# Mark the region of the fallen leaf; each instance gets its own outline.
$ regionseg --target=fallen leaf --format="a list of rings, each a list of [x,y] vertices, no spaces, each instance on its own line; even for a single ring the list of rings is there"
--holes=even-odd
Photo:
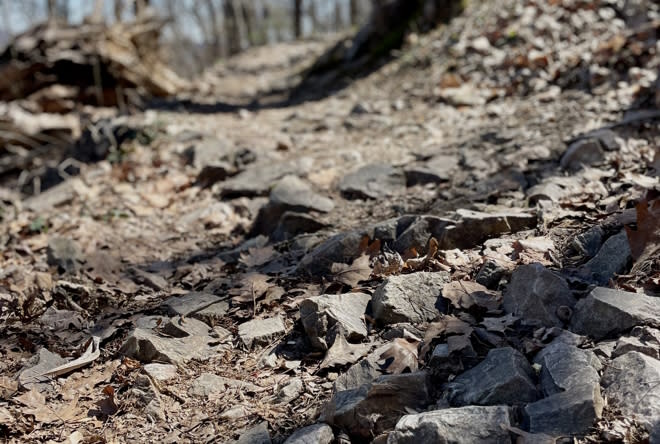
[[[241,286],[237,288],[229,290],[229,294],[233,296],[232,301],[236,303],[251,303],[256,300],[261,298],[268,290],[272,285],[267,281],[271,278],[265,274],[257,273],[250,273],[239,276]]]
[[[333,281],[341,283],[352,288],[356,287],[359,281],[369,280],[372,271],[368,255],[362,255],[353,261],[351,265],[340,263],[334,263],[331,268],[331,272],[333,275]]]
[[[115,400],[114,390],[112,386],[109,385],[104,388],[102,392],[105,396],[104,398],[100,400],[96,403],[100,410],[103,415],[110,416],[115,414],[119,409],[119,408]]]
[[[381,367],[386,373],[393,374],[400,374],[407,371],[412,372],[416,371],[418,367],[418,349],[419,341],[409,341],[403,338],[397,338],[392,341],[387,349],[380,355],[380,359],[384,359],[385,363]]]
[[[93,336],[85,352],[79,358],[62,365],[49,370],[43,373],[42,376],[57,377],[83,367],[95,361],[100,355],[100,351],[99,346],[100,342],[100,338],[96,336]]]
[[[496,310],[500,308],[502,301],[502,296],[497,292],[489,290],[484,286],[475,282],[469,281],[455,281],[444,285],[442,292],[442,296],[450,301],[453,306],[458,309],[470,310],[476,307],[480,308],[486,311]]]
[[[14,394],[18,391],[18,381],[5,376],[0,376],[0,399],[7,400]]]
[[[438,321],[429,324],[423,340],[423,345],[420,351],[420,356],[425,356],[430,349],[432,342],[436,339],[441,339],[456,335],[470,335],[473,331],[472,327],[466,322],[459,319],[453,316],[444,316]]]
[[[320,368],[323,369],[355,363],[361,358],[366,355],[371,347],[371,344],[349,344],[342,334],[338,334],[332,346],[328,351],[324,359],[320,365]]]
[[[83,412],[78,407],[78,396],[66,404],[60,405],[55,404],[47,405],[45,396],[34,389],[33,389],[15,398],[16,400],[27,408],[22,409],[22,413],[34,416],[36,422],[44,423],[67,422],[82,419]]]
[[[636,261],[643,261],[653,257],[657,257],[660,252],[660,200],[655,200],[650,204],[645,200],[640,202],[636,205],[637,217],[637,229],[633,230],[627,226],[625,227],[629,242],[633,259]]]
[[[266,246],[268,247],[249,248],[247,252],[241,253],[240,258],[240,262],[247,266],[249,268],[257,267],[265,264],[269,262],[273,259],[276,254],[276,250],[271,246]]]

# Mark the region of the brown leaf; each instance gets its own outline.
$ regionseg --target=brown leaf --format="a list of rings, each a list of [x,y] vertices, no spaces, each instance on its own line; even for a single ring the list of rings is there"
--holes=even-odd
[[[272,285],[267,282],[271,278],[265,274],[257,273],[247,273],[240,277],[241,286],[239,288],[231,289],[228,293],[233,296],[232,301],[236,303],[251,303],[255,300],[261,298],[268,290]]]
[[[418,349],[419,341],[413,341],[411,342],[403,338],[398,338],[391,342],[388,348],[380,355],[380,359],[384,359],[386,361],[382,368],[386,373],[393,374],[399,374],[406,371],[413,372],[417,370],[418,366]]]
[[[25,414],[34,416],[37,422],[45,423],[66,422],[81,419],[82,410],[78,408],[78,395],[67,404],[55,404],[47,405],[45,396],[33,389],[15,398],[15,400],[27,407],[21,411]]]
[[[353,288],[357,286],[358,282],[369,279],[372,271],[368,255],[362,255],[356,259],[349,265],[341,263],[334,263],[331,268],[331,271],[333,275],[333,280]]]
[[[655,200],[650,204],[645,200],[638,203],[636,207],[637,215],[637,230],[633,230],[629,227],[625,226],[629,242],[633,259],[636,261],[642,261],[653,257],[660,253],[660,200]]]
[[[472,327],[467,323],[453,316],[445,316],[438,321],[429,324],[424,337],[422,349],[420,351],[421,356],[425,356],[429,350],[433,340],[439,338],[443,338],[454,335],[470,335],[473,331]]]
[[[4,400],[8,400],[12,395],[18,391],[18,382],[11,378],[4,376],[0,376],[0,399]]]
[[[96,404],[100,409],[101,413],[107,416],[115,415],[119,409],[119,408],[115,400],[115,395],[114,390],[112,386],[109,385],[104,388],[102,392],[106,397],[100,400]]]
[[[320,369],[324,369],[337,366],[342,366],[355,363],[367,353],[372,346],[369,344],[349,344],[342,334],[338,334],[332,346],[328,351],[324,359],[320,365]]]
[[[248,268],[261,266],[269,262],[273,259],[276,254],[276,250],[271,246],[255,248],[249,248],[247,252],[241,253],[240,262],[247,266]]]
[[[487,311],[490,311],[499,309],[502,301],[501,295],[497,292],[489,290],[482,285],[471,281],[455,281],[444,285],[442,292],[442,296],[450,301],[455,308],[468,310],[479,307]]]

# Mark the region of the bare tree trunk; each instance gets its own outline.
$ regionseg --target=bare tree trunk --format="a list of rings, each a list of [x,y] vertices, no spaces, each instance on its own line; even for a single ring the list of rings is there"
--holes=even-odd
[[[55,23],[56,19],[57,8],[57,4],[56,0],[47,0],[47,6],[48,22],[52,24],[53,23]]]
[[[94,8],[92,13],[90,19],[92,23],[102,23],[103,21],[103,12],[105,0],[94,0]]]
[[[336,0],[335,2],[334,17],[334,27],[335,31],[339,31],[342,27],[342,22],[341,5],[340,0]]]
[[[221,57],[222,53],[221,32],[219,21],[218,11],[217,11],[213,0],[205,0],[210,25],[206,31],[205,39],[210,42],[211,46],[212,57],[215,58]]]
[[[252,1],[241,0],[241,11],[245,28],[247,41],[250,46],[254,46],[260,43],[261,38],[257,35],[256,22],[256,14],[254,5]]]
[[[297,40],[302,37],[302,0],[294,0],[293,17],[294,36]]]
[[[241,50],[240,33],[238,25],[238,19],[234,5],[232,0],[224,0],[223,7],[227,41],[226,47],[230,56],[239,53]]]
[[[314,0],[309,0],[307,12],[311,20],[313,31],[314,32],[318,32],[320,28],[320,25],[318,17],[316,5],[316,1]]]
[[[135,1],[134,6],[134,11],[135,17],[141,17],[145,12],[149,6],[150,4],[150,0],[133,0]]]
[[[350,0],[350,23],[354,26],[358,24],[359,22],[360,15],[359,0]]]
[[[113,9],[113,11],[116,24],[117,23],[121,22],[124,8],[124,4],[123,0],[114,0]]]

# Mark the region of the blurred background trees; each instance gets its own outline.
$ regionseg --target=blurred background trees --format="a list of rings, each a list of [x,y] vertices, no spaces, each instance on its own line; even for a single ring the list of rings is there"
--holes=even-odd
[[[368,19],[372,0],[0,0],[0,14],[4,18],[0,23],[0,47],[4,46],[12,36],[25,31],[35,24],[47,21],[51,24],[64,23],[73,24],[88,21],[112,23],[130,20],[141,14],[157,14],[170,19],[163,42],[168,49],[168,53],[181,74],[193,76],[219,59],[234,55],[251,47],[276,42],[312,38],[321,34],[340,32],[360,25]]]

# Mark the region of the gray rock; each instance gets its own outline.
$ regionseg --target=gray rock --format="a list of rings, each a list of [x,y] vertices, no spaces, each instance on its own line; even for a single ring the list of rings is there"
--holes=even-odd
[[[45,348],[41,348],[38,352],[36,358],[31,360],[19,373],[18,380],[21,386],[28,390],[35,389],[42,392],[53,378],[44,376],[42,374],[65,363],[68,361],[57,354],[52,353]]]
[[[327,224],[319,221],[318,217],[302,213],[287,211],[282,214],[275,229],[271,234],[271,239],[276,242],[285,241],[305,233],[314,233],[328,226]]]
[[[270,435],[268,429],[268,422],[264,421],[249,429],[241,434],[238,440],[234,441],[234,444],[271,444]]]
[[[138,268],[134,268],[130,271],[133,273],[133,279],[137,284],[144,285],[154,290],[159,291],[165,290],[168,286],[168,281],[161,276],[156,274],[145,271]]]
[[[468,407],[453,408],[437,410],[414,415],[407,415],[400,419],[395,429],[388,438],[387,444],[455,443],[468,444],[511,444],[511,438],[507,427],[511,425],[512,412],[508,406],[466,406]]]
[[[76,242],[69,238],[55,237],[49,240],[47,248],[47,261],[49,265],[57,267],[60,273],[77,271],[80,267],[83,257],[80,248]]]
[[[598,129],[590,132],[585,136],[595,138],[600,142],[602,148],[608,151],[616,151],[620,149],[620,144],[616,139],[618,135],[611,130],[606,128],[602,129]]]
[[[527,320],[535,320],[548,327],[562,324],[562,320],[557,316],[557,310],[563,306],[571,308],[575,306],[575,301],[565,280],[556,274],[548,270],[540,264],[531,264],[518,267],[511,276],[511,280],[503,295],[503,306],[506,311]]]
[[[474,211],[460,208],[456,213],[457,219],[452,226],[446,228],[439,239],[440,249],[452,249],[456,248],[465,249],[473,248],[488,239],[506,233],[512,233],[536,227],[537,219],[535,214],[517,211],[489,213]]]
[[[253,384],[246,382],[223,377],[209,373],[203,373],[191,383],[188,393],[193,396],[206,397],[212,394],[223,393],[228,389],[233,388],[239,389],[244,392],[257,393],[263,390],[261,388]]]
[[[401,322],[419,323],[432,320],[447,311],[447,303],[442,297],[442,287],[451,280],[447,272],[419,272],[413,274],[393,276],[386,279],[376,290],[372,299],[372,308],[375,319],[381,323],[390,324]]]
[[[604,285],[608,283],[610,279],[614,278],[615,274],[620,274],[625,271],[627,266],[632,259],[628,238],[624,229],[621,232],[608,238],[604,243],[596,255],[579,269],[579,273],[583,276],[599,285]]]
[[[602,162],[604,159],[604,152],[598,139],[592,138],[586,138],[584,139],[580,139],[570,144],[560,160],[561,167],[567,170],[574,171],[578,170],[584,166],[592,166]]]
[[[263,319],[256,319],[240,324],[238,328],[238,334],[246,347],[250,348],[254,345],[267,345],[274,337],[282,335],[287,332],[283,321],[281,317],[275,315],[275,317]]]
[[[170,297],[161,304],[167,311],[168,315],[173,316],[189,316],[194,313],[204,309],[223,300],[222,298],[213,294],[197,292],[191,292],[181,296]]]
[[[540,352],[536,357],[534,362],[541,365],[541,386],[545,395],[547,396],[588,386],[590,387],[598,384],[600,379],[598,372],[602,366],[596,355],[591,351],[583,350],[565,342],[555,340]]]
[[[571,320],[571,330],[579,334],[588,335],[597,340],[603,339],[608,336],[622,333],[637,325],[660,326],[660,298],[648,296],[641,294],[610,289],[601,287],[597,287],[591,291],[587,297],[579,301],[575,307],[573,316]]]
[[[246,149],[239,148],[219,139],[206,139],[193,145],[184,152],[187,162],[195,168],[201,170],[197,178],[197,182],[203,186],[209,186],[214,184],[236,174],[241,170],[243,166],[254,161],[255,157],[254,153]]]
[[[453,171],[458,167],[458,157],[446,155],[439,155],[425,162],[421,162],[407,167],[404,170],[406,177],[407,185],[411,186],[419,184],[436,183],[446,182],[451,180]]]
[[[214,327],[218,325],[226,315],[230,307],[229,301],[220,301],[200,310],[193,313],[192,317],[198,319],[212,327]]]
[[[409,409],[421,409],[427,406],[429,402],[429,393],[428,378],[426,372],[417,372],[405,374],[381,376],[373,382],[354,390],[343,391],[335,393],[323,412],[321,420],[329,424],[340,428],[356,439],[363,440],[393,428],[403,413]]]
[[[146,363],[156,361],[181,365],[192,359],[208,360],[224,348],[216,344],[217,340],[210,336],[210,327],[197,319],[176,317],[165,324],[162,330],[169,336],[164,336],[154,330],[158,328],[152,318],[143,323],[138,322],[138,327],[132,331],[120,349],[120,353]]]
[[[425,254],[428,241],[430,237],[434,237],[439,240],[443,235],[446,227],[450,225],[452,221],[447,219],[429,215],[424,215],[416,217],[397,237],[396,241],[392,244],[392,248],[396,251],[402,254],[413,247],[421,254]]]
[[[152,378],[158,381],[164,381],[175,378],[177,375],[177,366],[170,364],[151,363],[143,366],[144,371]]]
[[[356,389],[375,380],[382,374],[377,365],[370,359],[364,359],[353,365],[345,372],[341,374],[334,382],[334,391],[343,391]]]
[[[505,274],[507,269],[494,260],[486,260],[478,272],[475,278],[476,282],[490,289],[497,289],[500,281]]]
[[[83,181],[78,178],[73,178],[56,185],[38,194],[25,199],[23,203],[24,208],[28,209],[36,213],[43,213],[51,209],[71,202],[78,194],[77,190],[83,190],[87,188]]]
[[[480,405],[520,404],[537,400],[539,396],[534,380],[534,372],[526,358],[518,351],[509,347],[490,350],[486,358],[480,364],[456,377],[452,382],[446,384],[445,389],[451,404],[461,406],[473,404]]]
[[[368,305],[371,299],[369,295],[362,293],[349,293],[338,295],[323,295],[305,299],[300,305],[300,318],[304,328],[313,346],[322,350],[327,350],[332,344],[337,333],[342,333],[349,342],[355,342],[360,341],[366,337],[368,332],[364,317]]]
[[[597,419],[601,418],[604,403],[600,393],[600,388],[598,384],[577,387],[569,391],[555,394],[543,399],[527,405],[524,410],[525,423],[531,433],[540,433],[555,436],[564,436],[585,435]]]
[[[572,245],[577,251],[590,258],[596,255],[600,249],[603,241],[604,233],[603,229],[599,226],[593,226],[587,230],[587,231],[576,236],[572,243]]]
[[[353,199],[376,199],[386,197],[397,193],[405,189],[406,181],[404,174],[398,169],[388,164],[371,164],[362,167],[356,171],[348,174],[340,181],[339,188],[341,192],[346,198]]]
[[[657,340],[649,339],[643,337],[629,336],[619,338],[616,344],[616,348],[612,352],[611,357],[614,358],[621,356],[629,352],[634,351],[641,353],[656,359],[660,359],[660,345]]]
[[[281,403],[288,403],[298,398],[303,391],[304,386],[303,381],[299,378],[293,378],[281,387],[277,394],[278,400]]]
[[[660,421],[660,361],[638,352],[632,351],[614,359],[604,372],[601,382],[604,388],[604,392],[608,398],[616,401],[616,405],[626,414],[633,414],[646,423],[650,430],[656,424]]]
[[[304,175],[312,168],[314,161],[308,157],[298,157],[293,159],[285,161],[276,161],[266,160],[257,162],[251,165],[244,171],[235,176],[228,179],[222,184],[221,197],[231,198],[244,196],[248,197],[261,196],[266,196],[278,180],[287,175]]]
[[[335,438],[331,427],[326,424],[314,424],[300,429],[293,433],[283,444],[331,444]]]

